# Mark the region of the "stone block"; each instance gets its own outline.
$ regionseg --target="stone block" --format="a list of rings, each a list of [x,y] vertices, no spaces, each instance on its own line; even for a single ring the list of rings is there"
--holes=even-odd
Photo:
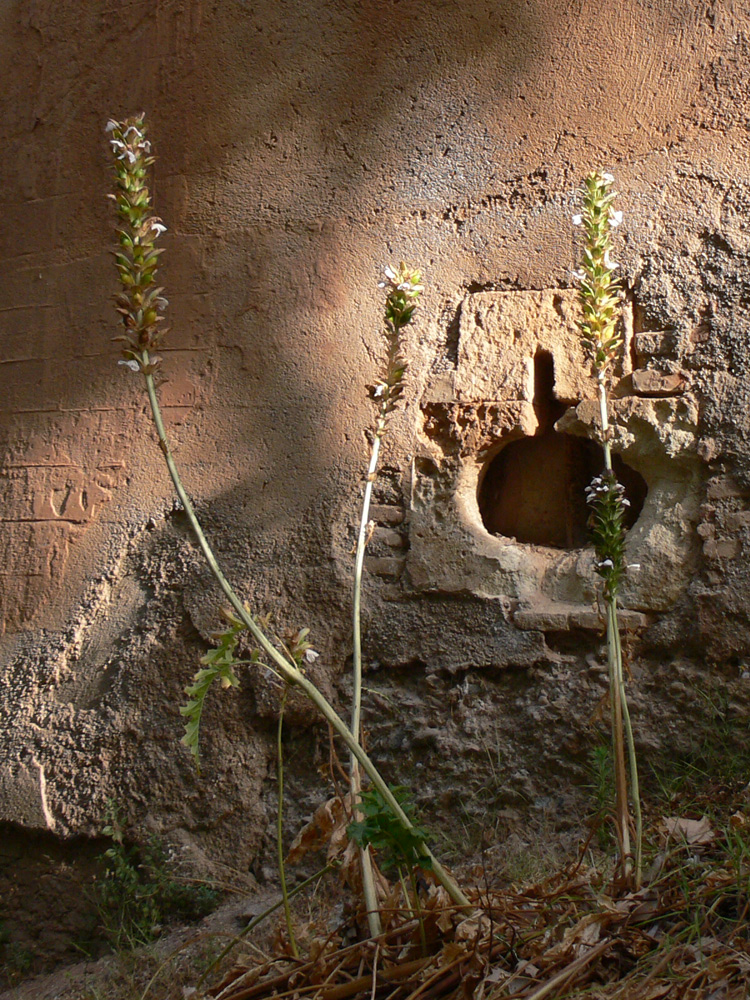
[[[397,525],[402,523],[404,519],[404,510],[400,507],[394,505],[376,504],[370,505],[370,518],[378,524],[385,525]]]
[[[370,574],[377,576],[389,578],[398,578],[403,571],[405,563],[404,558],[367,556],[365,559],[365,567]]]
[[[577,324],[579,314],[578,297],[576,290],[545,289],[540,291],[502,292],[482,292],[467,296],[461,308],[458,359],[455,387],[456,398],[462,401],[489,400],[532,400],[534,392],[534,358],[538,351],[548,352],[553,358],[555,396],[564,401],[574,401],[592,394],[589,366]]]
[[[567,630],[569,626],[569,613],[567,609],[562,611],[554,611],[549,609],[541,610],[528,609],[528,610],[517,610],[513,617],[514,624],[519,628],[525,630],[552,631],[560,631]]]
[[[632,372],[631,379],[633,392],[637,395],[656,398],[672,396],[683,392],[686,386],[686,380],[684,376],[677,374],[667,374],[647,369],[638,369]]]
[[[404,548],[407,543],[405,536],[399,532],[388,528],[376,527],[373,532],[373,541],[381,542],[387,546],[396,549]]]
[[[596,631],[603,631],[604,621],[598,610],[588,605],[579,605],[551,604],[545,607],[529,608],[517,610],[513,617],[514,624],[519,628],[525,630],[554,631],[565,631],[575,628]],[[618,614],[620,625],[625,631],[636,631],[647,627],[649,623],[649,615],[636,611],[620,608]]]
[[[704,555],[709,559],[734,559],[741,553],[742,547],[742,542],[738,539],[722,539],[708,538],[704,544],[703,549]]]
[[[733,498],[737,498],[749,495],[749,491],[741,487],[735,480],[727,476],[713,479],[708,483],[706,497],[710,500],[719,500]]]

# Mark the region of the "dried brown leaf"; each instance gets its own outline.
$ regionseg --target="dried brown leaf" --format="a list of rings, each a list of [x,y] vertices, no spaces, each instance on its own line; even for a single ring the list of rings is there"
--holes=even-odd
[[[712,843],[716,836],[707,817],[703,816],[699,821],[682,817],[665,817],[663,821],[668,835],[673,837],[678,836],[685,840],[688,845],[704,845]]]
[[[490,932],[490,923],[487,917],[479,913],[475,914],[460,921],[455,931],[454,938],[456,942],[470,942],[473,944],[478,941]]]
[[[307,854],[320,850],[328,845],[328,862],[345,847],[347,841],[346,832],[348,822],[344,800],[337,796],[323,803],[316,810],[311,819],[297,834],[287,854],[286,863],[292,865],[299,863]]]
[[[556,960],[568,954],[572,954],[576,957],[599,941],[603,927],[608,923],[612,922],[614,916],[610,913],[587,913],[574,926],[567,929],[561,941],[544,953],[545,960]]]

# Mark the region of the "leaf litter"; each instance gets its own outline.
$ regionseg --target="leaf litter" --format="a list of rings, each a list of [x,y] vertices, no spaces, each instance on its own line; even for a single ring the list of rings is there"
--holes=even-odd
[[[216,1000],[265,1000],[272,997],[305,1000],[535,1000],[560,997],[605,1000],[747,1000],[750,977],[750,834],[746,801],[728,817],[725,833],[717,832],[707,818],[661,817],[653,824],[652,861],[644,884],[638,891],[623,887],[583,857],[543,880],[519,886],[497,886],[480,866],[472,872],[480,887],[466,891],[475,909],[470,914],[458,909],[427,872],[421,874],[419,905],[426,935],[423,942],[413,899],[406,902],[401,884],[379,881],[383,932],[377,939],[365,939],[366,919],[362,912],[349,914],[332,932],[314,927],[304,959],[292,960],[280,927],[270,955],[242,962],[202,996]],[[327,858],[343,857],[346,879],[356,887],[353,857],[341,835],[349,803],[331,800],[319,809],[309,827],[300,833],[291,852],[297,861],[309,850],[334,845]]]

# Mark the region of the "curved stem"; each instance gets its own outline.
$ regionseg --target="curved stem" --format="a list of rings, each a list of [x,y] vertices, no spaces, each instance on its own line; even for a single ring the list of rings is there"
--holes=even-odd
[[[413,825],[403,811],[384,780],[343,721],[314,684],[289,660],[281,654],[264,633],[236,594],[224,575],[199,523],[192,504],[184,489],[167,440],[152,374],[146,371],[145,376],[148,395],[160,446],[177,493],[202,551],[213,574],[232,607],[259,645],[274,663],[285,682],[300,688],[344,741],[398,820],[408,831]],[[471,910],[471,904],[456,883],[434,857],[425,843],[421,844],[421,853],[430,860],[436,877],[457,905]],[[150,361],[146,350],[142,352],[142,363],[147,366]]]
[[[291,951],[294,958],[299,958],[299,953],[293,927],[286,878],[283,844],[283,807],[284,785],[283,748],[282,738],[284,713],[288,695],[288,686],[285,685],[280,705],[277,732],[277,775],[278,779],[277,790],[278,803],[277,812],[277,851],[279,874],[285,918]]]

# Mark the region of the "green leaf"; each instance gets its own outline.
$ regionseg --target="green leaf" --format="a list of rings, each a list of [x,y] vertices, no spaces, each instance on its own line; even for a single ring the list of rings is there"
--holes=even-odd
[[[204,666],[195,673],[192,684],[185,688],[188,699],[187,703],[179,709],[185,721],[185,732],[181,741],[191,751],[198,771],[200,771],[200,725],[206,697],[211,686],[218,679],[224,687],[238,687],[239,681],[233,669],[237,661],[235,656],[239,633],[245,630],[244,623],[231,624],[215,637],[217,644],[216,648],[210,650],[199,660]]]

